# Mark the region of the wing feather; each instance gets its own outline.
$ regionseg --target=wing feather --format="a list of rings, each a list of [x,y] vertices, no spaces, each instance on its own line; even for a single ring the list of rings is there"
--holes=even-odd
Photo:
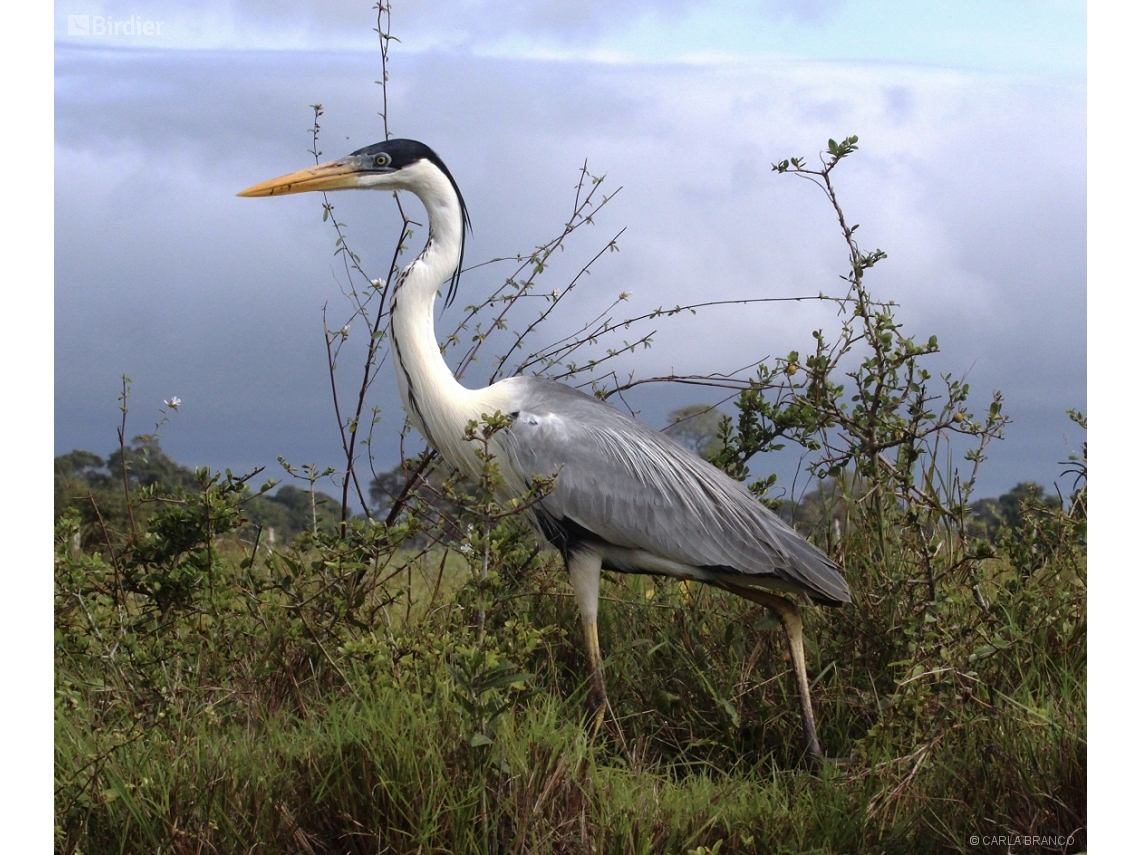
[[[850,602],[850,590],[833,562],[766,508],[744,486],[667,437],[604,402],[566,386],[539,378],[515,378],[512,385],[514,422],[497,437],[515,475],[524,480],[536,475],[556,475],[555,490],[542,501],[542,512],[557,521],[566,521],[619,548],[645,551],[679,564],[748,576],[777,576],[820,602]]]

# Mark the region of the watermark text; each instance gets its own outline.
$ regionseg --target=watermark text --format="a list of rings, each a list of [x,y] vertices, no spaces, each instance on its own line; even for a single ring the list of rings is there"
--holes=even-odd
[[[1002,835],[971,835],[968,842],[973,846],[1002,846],[1008,849],[1012,847],[1070,847],[1074,845],[1075,839],[1074,835],[1035,835],[1006,834]]]
[[[84,15],[68,15],[67,24],[67,36],[107,37],[163,36],[165,21],[143,20],[139,15],[132,15],[127,18],[115,18],[110,16],[82,14]]]

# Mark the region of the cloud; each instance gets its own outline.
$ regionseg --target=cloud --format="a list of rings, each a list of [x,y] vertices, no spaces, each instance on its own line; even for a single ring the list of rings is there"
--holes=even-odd
[[[813,156],[830,136],[859,133],[862,150],[837,174],[841,196],[866,245],[884,246],[890,256],[870,281],[875,293],[898,301],[909,332],[940,336],[939,368],[957,374],[968,371],[980,405],[989,389],[1003,388],[1017,422],[992,462],[991,492],[1025,478],[1054,478],[1064,451],[1065,408],[1084,404],[1084,102],[1082,89],[1069,84],[885,65],[778,62],[705,66],[617,66],[435,54],[401,57],[390,91],[394,131],[426,140],[441,153],[462,185],[475,222],[469,261],[528,251],[562,227],[583,159],[621,190],[597,225],[560,257],[545,279],[556,288],[624,225],[620,254],[607,254],[556,324],[563,333],[629,290],[631,312],[698,300],[836,292],[845,261],[833,217],[816,187],[770,173],[770,162],[789,155]],[[330,158],[381,138],[376,56],[369,54],[81,51],[58,51],[56,190],[57,453],[77,447],[105,453],[113,442],[118,375],[135,378],[138,433],[171,393],[184,401],[166,441],[179,460],[240,468],[271,463],[279,453],[297,462],[335,463],[338,443],[329,397],[320,308],[327,304],[334,329],[345,311],[333,241],[316,197],[248,201],[232,195],[249,184],[305,165],[311,103],[324,103],[322,148]],[[660,324],[653,347],[620,364],[639,373],[722,370],[808,345],[811,329],[836,327],[835,315],[817,304],[769,304],[745,310],[714,310]],[[330,196],[368,270],[386,271],[395,220],[389,197],[352,193]],[[402,413],[386,366],[375,389],[385,420],[376,448],[382,466],[391,463]],[[652,423],[693,398],[691,390],[648,389],[633,401]],[[472,301],[505,274],[500,266],[469,273],[460,303]],[[337,370],[351,383],[353,351]]]
[[[843,11],[848,4],[843,0],[763,0],[760,4],[761,8],[778,18],[783,17],[806,23],[819,23],[833,18]]]
[[[164,21],[160,38],[138,39],[131,28],[128,35],[110,36],[108,41],[129,46],[317,49],[339,47],[375,47],[376,5],[324,0],[215,0],[188,4],[182,0],[158,0],[147,5],[145,13],[128,4],[113,2],[79,2],[57,6],[56,33],[76,44],[99,42],[88,34],[76,37],[68,25],[68,15],[94,15],[126,22],[134,16],[141,20]],[[414,50],[464,47],[521,36],[565,44],[590,43],[645,19],[676,20],[698,11],[708,14],[709,4],[700,0],[582,0],[573,4],[555,0],[455,0],[443,6],[419,3],[395,4],[393,20],[398,26],[401,40]]]
[[[393,3],[391,24],[398,39],[397,55],[435,51],[501,56],[630,63],[756,59],[776,56],[829,60],[868,60],[1083,76],[1085,65],[1084,4],[963,0],[953,4],[922,3],[902,4],[888,0],[759,0],[578,0],[451,0],[447,3]],[[56,5],[55,34],[62,44],[163,49],[300,50],[374,50],[377,46],[375,6],[355,0],[197,0],[154,0],[142,10],[125,2],[73,0]],[[75,14],[129,25],[95,38],[88,30],[71,31]],[[142,35],[131,22],[161,25],[156,35]]]

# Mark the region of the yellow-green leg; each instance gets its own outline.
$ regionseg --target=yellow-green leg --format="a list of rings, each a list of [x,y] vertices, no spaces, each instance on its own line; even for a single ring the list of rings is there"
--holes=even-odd
[[[573,553],[568,557],[567,562],[571,584],[574,590],[581,615],[589,673],[590,686],[587,698],[587,706],[592,719],[590,731],[592,736],[597,734],[604,720],[607,703],[602,667],[602,658],[597,629],[598,601],[601,567],[601,557],[590,551],[585,550]]]
[[[587,699],[587,706],[593,720],[590,730],[592,736],[596,736],[602,726],[608,701],[606,695],[602,670],[602,661],[596,620],[588,622],[583,618],[583,626],[589,670],[590,687]]]
[[[772,611],[780,620],[784,630],[792,663],[799,696],[803,733],[806,751],[813,762],[822,762],[823,757],[817,735],[810,693],[810,686],[807,676],[803,643],[802,620],[796,605],[784,597],[759,590],[722,583],[717,583],[719,587],[764,606]]]

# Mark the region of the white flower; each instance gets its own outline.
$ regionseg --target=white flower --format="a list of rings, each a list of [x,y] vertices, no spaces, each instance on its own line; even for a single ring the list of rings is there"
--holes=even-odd
[[[459,551],[465,555],[471,555],[474,551],[473,547],[469,541],[473,535],[475,530],[473,524],[468,524],[466,536],[468,541],[459,546]]]
[[[347,340],[349,333],[350,325],[346,324],[342,329],[340,333],[343,339]]]
[[[182,402],[181,399],[175,396],[170,399],[163,401],[164,405],[172,410],[177,411]]]

